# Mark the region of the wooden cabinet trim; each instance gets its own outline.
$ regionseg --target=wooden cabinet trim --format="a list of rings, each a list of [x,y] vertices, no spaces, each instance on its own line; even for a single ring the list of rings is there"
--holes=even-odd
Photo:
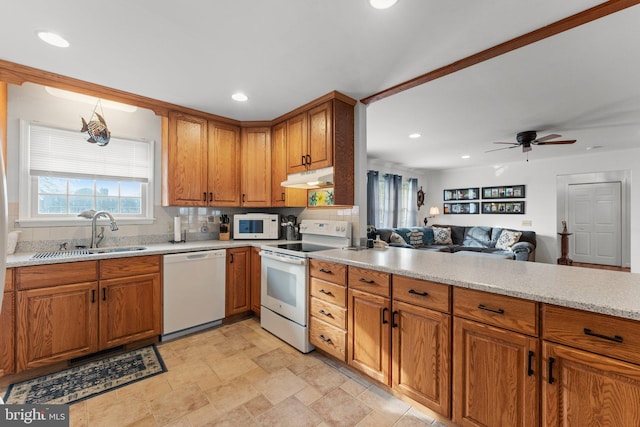
[[[94,281],[98,279],[98,261],[84,261],[80,262],[52,264],[21,267],[16,268],[15,275],[16,286],[18,290],[23,290],[41,288],[61,285],[84,282]]]
[[[7,268],[5,274],[5,285],[4,292],[9,292],[14,290],[15,289],[14,284],[14,268]]]

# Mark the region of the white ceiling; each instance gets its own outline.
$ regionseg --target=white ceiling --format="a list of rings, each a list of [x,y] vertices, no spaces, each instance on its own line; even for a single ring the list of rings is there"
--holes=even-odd
[[[270,120],[334,89],[360,99],[596,5],[599,1],[516,0],[401,0],[390,10],[371,9],[367,0],[255,0],[209,1],[127,0],[97,1],[1,0],[0,7],[9,13],[0,27],[0,59],[10,61],[207,112],[241,120]],[[637,145],[640,108],[640,86],[635,82],[640,73],[640,10],[637,6],[372,104],[367,107],[367,143],[370,156],[416,168],[442,168],[518,160],[524,156],[518,148],[485,154],[494,141],[512,141],[517,131],[530,129],[558,133],[579,141],[571,146],[535,146],[529,157],[568,155],[592,145],[620,148]],[[34,32],[44,29],[58,32],[72,43],[69,49],[54,48],[40,42]],[[229,98],[236,91],[246,92],[249,102],[239,104]],[[413,131],[423,133],[422,139],[410,141],[406,136]],[[471,154],[471,158],[462,162],[461,154]]]

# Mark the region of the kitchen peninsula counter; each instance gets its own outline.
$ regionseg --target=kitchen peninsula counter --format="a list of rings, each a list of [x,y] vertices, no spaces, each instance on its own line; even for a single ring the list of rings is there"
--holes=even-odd
[[[340,249],[314,252],[312,258],[421,279],[472,289],[604,314],[640,321],[640,274],[574,267],[531,262],[516,262],[511,260],[459,255],[455,254],[389,247],[385,249],[344,250]]]

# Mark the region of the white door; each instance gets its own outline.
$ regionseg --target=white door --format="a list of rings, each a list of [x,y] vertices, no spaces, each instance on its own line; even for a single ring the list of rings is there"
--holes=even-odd
[[[575,184],[569,185],[569,220],[568,229],[574,234],[570,237],[569,256],[574,262],[621,266],[621,182],[605,182],[603,183]]]

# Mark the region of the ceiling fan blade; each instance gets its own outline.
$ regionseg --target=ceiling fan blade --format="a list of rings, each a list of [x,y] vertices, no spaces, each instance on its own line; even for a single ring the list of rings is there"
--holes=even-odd
[[[561,135],[557,134],[551,134],[540,138],[536,138],[533,142],[545,142],[551,139],[553,139],[561,137]]]
[[[505,147],[491,150],[485,151],[485,153],[496,151],[507,149],[510,149],[515,148],[519,146],[519,144],[515,144],[515,145],[509,147]]]
[[[495,144],[507,144],[516,146],[520,145],[519,143],[507,142],[492,142]]]
[[[539,142],[533,142],[533,144],[540,145],[559,144],[572,144],[576,142],[576,140],[562,140],[558,141],[554,141]]]

